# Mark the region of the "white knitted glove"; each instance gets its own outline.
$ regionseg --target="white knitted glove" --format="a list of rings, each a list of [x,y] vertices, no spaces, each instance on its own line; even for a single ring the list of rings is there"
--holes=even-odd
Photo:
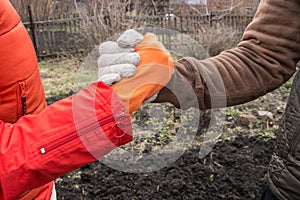
[[[136,71],[136,67],[140,61],[140,57],[138,53],[134,52],[135,45],[139,43],[143,38],[143,36],[134,30],[131,29],[124,32],[117,40],[117,42],[109,41],[100,44],[99,48],[99,52],[100,56],[98,60],[98,81],[102,81],[110,86],[117,82],[122,78],[126,78],[130,77],[134,75]]]

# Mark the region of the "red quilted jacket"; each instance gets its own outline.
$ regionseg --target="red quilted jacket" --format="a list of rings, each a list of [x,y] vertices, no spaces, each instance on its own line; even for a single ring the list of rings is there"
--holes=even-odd
[[[94,161],[108,153],[115,148],[132,140],[131,131],[131,124],[129,115],[124,113],[124,105],[108,86],[100,82],[95,82],[75,95],[55,103],[46,108],[45,96],[38,70],[38,65],[34,49],[26,30],[22,24],[18,15],[8,0],[0,0],[0,199],[50,199],[54,179],[81,166]]]

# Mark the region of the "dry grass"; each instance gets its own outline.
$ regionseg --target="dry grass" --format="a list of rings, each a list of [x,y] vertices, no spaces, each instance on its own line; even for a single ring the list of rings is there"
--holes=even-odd
[[[221,29],[212,28],[208,28],[201,33],[197,35],[197,41],[204,46],[205,46],[210,56],[214,56],[217,55],[223,51],[234,47],[238,44],[241,39],[242,35],[242,34],[231,29],[232,30],[225,29],[219,28]]]
[[[88,50],[92,48],[96,45],[114,36],[118,35],[127,29],[138,28],[144,32],[146,27],[152,29],[158,30],[155,34],[163,34],[159,37],[166,38],[172,38],[172,35],[165,35],[169,33],[174,34],[172,31],[167,31],[167,29],[178,31],[179,35],[181,30],[177,29],[180,27],[179,20],[175,21],[172,19],[168,21],[166,18],[157,16],[155,17],[130,14],[123,12],[126,9],[124,4],[120,3],[108,3],[111,1],[106,0],[106,6],[102,5],[95,5],[89,4],[90,8],[86,8],[80,11],[80,16],[83,20],[81,25],[82,29],[82,38],[86,38]],[[227,23],[221,20],[218,26],[209,26],[208,24],[202,25],[203,21],[195,22],[200,24],[199,25],[190,27],[188,32],[184,34],[189,36],[206,49],[210,56],[214,56],[225,50],[236,46],[240,40],[243,32],[237,30],[229,25],[223,25]],[[165,42],[169,42],[167,41],[161,41],[168,47],[173,45]],[[91,14],[91,8],[95,8]],[[166,29],[164,30],[159,30],[160,28]],[[194,55],[185,55],[189,57]],[[180,41],[174,41],[173,42],[177,43]],[[172,40],[168,41],[172,43]],[[184,44],[184,41],[180,42]]]
[[[82,30],[82,34],[87,40],[87,47],[92,47],[104,41],[109,38],[126,30],[132,28],[137,28],[143,19],[142,15],[132,12],[128,11],[128,3],[126,3],[119,1],[104,0],[100,2],[101,1],[92,0],[94,1],[89,1],[89,3],[79,9],[79,16],[82,20],[81,26]]]

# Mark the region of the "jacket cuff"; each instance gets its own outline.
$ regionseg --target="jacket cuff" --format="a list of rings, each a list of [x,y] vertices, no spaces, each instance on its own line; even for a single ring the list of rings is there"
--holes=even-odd
[[[174,73],[171,79],[168,83],[158,94],[158,96],[153,103],[157,103],[168,102],[172,103],[175,107],[183,109],[187,109],[191,107],[198,108],[202,110],[206,110],[204,103],[204,84],[200,75],[196,71],[196,70],[193,66],[188,60],[193,58],[183,58],[175,63],[175,68]]]

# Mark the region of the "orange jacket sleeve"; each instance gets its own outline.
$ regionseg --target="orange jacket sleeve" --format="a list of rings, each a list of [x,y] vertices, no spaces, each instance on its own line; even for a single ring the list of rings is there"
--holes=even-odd
[[[57,102],[48,107],[37,115],[29,115],[22,117],[14,124],[0,122],[0,199],[15,199],[28,190],[38,187],[51,181],[60,176],[90,162],[92,162],[106,154],[115,148],[132,140],[131,131],[131,124],[129,115],[124,113],[125,108],[124,105],[108,86],[100,82],[96,82],[72,96],[63,100]]]

